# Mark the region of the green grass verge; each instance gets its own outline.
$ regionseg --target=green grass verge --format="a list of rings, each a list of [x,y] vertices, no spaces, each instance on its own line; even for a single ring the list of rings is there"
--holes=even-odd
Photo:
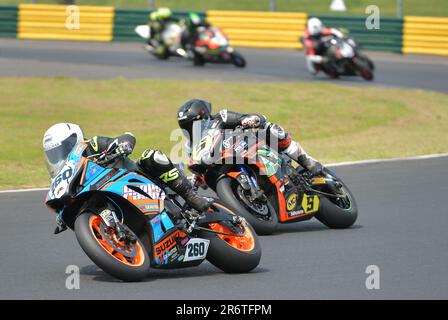
[[[224,106],[243,112],[256,112],[266,114],[271,121],[281,124],[300,142],[312,156],[326,162],[407,156],[448,151],[448,95],[417,90],[343,87],[331,84],[283,83],[234,83],[205,81],[133,80],[120,79],[88,81],[61,77],[48,78],[0,78],[0,133],[2,140],[0,151],[0,188],[44,186],[49,182],[44,164],[41,143],[44,131],[55,122],[68,121],[80,124],[84,129],[86,135],[118,135],[125,131],[132,131],[137,137],[137,144],[133,159],[137,158],[146,147],[156,147],[168,152],[177,142],[169,142],[170,132],[178,126],[175,117],[178,106],[189,98],[200,97],[213,101],[215,112]]]
[[[264,11],[269,10],[269,0],[246,0],[242,1],[232,0],[198,0],[194,1],[188,0],[154,0],[155,6],[167,6],[172,8],[181,9],[209,10],[210,9],[233,10],[257,10]],[[404,0],[404,15],[413,15],[448,16],[448,6],[445,0]],[[329,13],[330,0],[277,0],[277,11],[299,11],[315,13]],[[396,15],[396,0],[350,0],[345,2],[348,14],[353,14],[364,15],[366,6],[373,4],[378,6],[383,15],[392,16]],[[146,8],[148,5],[148,0],[78,0],[77,3],[81,5],[108,5],[117,7]],[[31,0],[0,0],[0,3],[16,4],[19,3],[31,3]],[[58,3],[58,0],[39,0],[38,3]]]

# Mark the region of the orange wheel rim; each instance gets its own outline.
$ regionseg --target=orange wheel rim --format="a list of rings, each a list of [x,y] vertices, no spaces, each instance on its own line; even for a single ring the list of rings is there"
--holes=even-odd
[[[142,265],[145,261],[145,257],[143,249],[138,241],[133,244],[127,244],[123,241],[119,241],[114,234],[108,233],[105,224],[100,216],[95,215],[90,217],[89,222],[89,226],[92,233],[95,239],[105,251],[118,261],[122,263],[133,267],[137,267]]]
[[[234,248],[240,251],[248,252],[252,251],[255,246],[255,241],[251,230],[247,227],[246,223],[243,223],[242,226],[244,230],[244,235],[237,235],[233,236],[233,235],[218,234],[216,235],[229,245]],[[232,233],[232,232],[220,224],[216,223],[209,224],[211,229],[218,232],[228,233]]]

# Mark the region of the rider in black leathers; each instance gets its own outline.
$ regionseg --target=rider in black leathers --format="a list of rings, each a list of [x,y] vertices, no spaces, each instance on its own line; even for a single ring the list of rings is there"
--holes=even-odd
[[[300,145],[298,142],[292,140],[290,134],[285,131],[281,126],[268,122],[264,115],[256,114],[243,114],[226,110],[221,110],[218,114],[212,115],[211,111],[212,107],[210,102],[198,99],[192,99],[183,104],[178,110],[177,119],[180,126],[189,140],[187,148],[191,148],[193,136],[192,127],[194,121],[202,119],[211,119],[215,128],[218,127],[224,129],[234,129],[237,127],[266,129],[268,137],[272,137],[266,143],[273,144],[272,139],[276,137],[277,143],[278,151],[286,154],[295,161],[314,175],[322,174],[324,168],[321,163],[309,156]]]
[[[199,14],[195,13],[190,13],[185,20],[185,24],[186,28],[182,35],[182,46],[188,50],[194,49],[194,46],[199,37],[200,31],[205,29],[210,26]]]

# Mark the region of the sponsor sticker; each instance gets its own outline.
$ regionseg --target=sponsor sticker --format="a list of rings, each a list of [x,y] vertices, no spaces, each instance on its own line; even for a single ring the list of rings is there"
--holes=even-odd
[[[143,191],[151,197],[151,199],[158,199],[162,200],[165,198],[165,194],[160,187],[154,184],[142,184],[140,185],[132,185],[136,187],[137,187]],[[129,200],[136,200],[149,199],[149,198],[142,194],[134,190],[129,188],[128,186],[124,186],[123,189],[123,197]]]
[[[287,200],[287,211],[292,211],[296,208],[297,204],[297,198],[298,198],[296,193],[294,193],[289,196]]]

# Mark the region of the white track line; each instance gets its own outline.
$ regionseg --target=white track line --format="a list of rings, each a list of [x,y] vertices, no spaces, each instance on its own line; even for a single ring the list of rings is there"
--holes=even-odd
[[[366,164],[381,163],[394,162],[403,161],[418,160],[422,160],[443,157],[448,157],[448,153],[442,153],[438,154],[434,154],[424,155],[409,157],[400,158],[382,159],[372,159],[356,161],[352,161],[335,163],[326,164],[326,166],[332,167],[345,166],[353,165]]]
[[[417,156],[401,158],[381,159],[371,159],[367,160],[353,161],[334,163],[326,164],[326,166],[331,167],[345,166],[365,164],[383,163],[392,162],[404,161],[417,160],[422,160],[443,157],[448,157],[448,153],[443,153],[439,154],[433,154]],[[5,193],[17,193],[24,192],[41,191],[45,191],[49,188],[29,188],[31,189],[26,189],[4,190],[0,190],[0,194]]]
[[[28,189],[22,189],[4,190],[0,190],[0,194],[3,193],[15,193],[24,192],[41,191],[48,190],[48,188],[30,188]]]

